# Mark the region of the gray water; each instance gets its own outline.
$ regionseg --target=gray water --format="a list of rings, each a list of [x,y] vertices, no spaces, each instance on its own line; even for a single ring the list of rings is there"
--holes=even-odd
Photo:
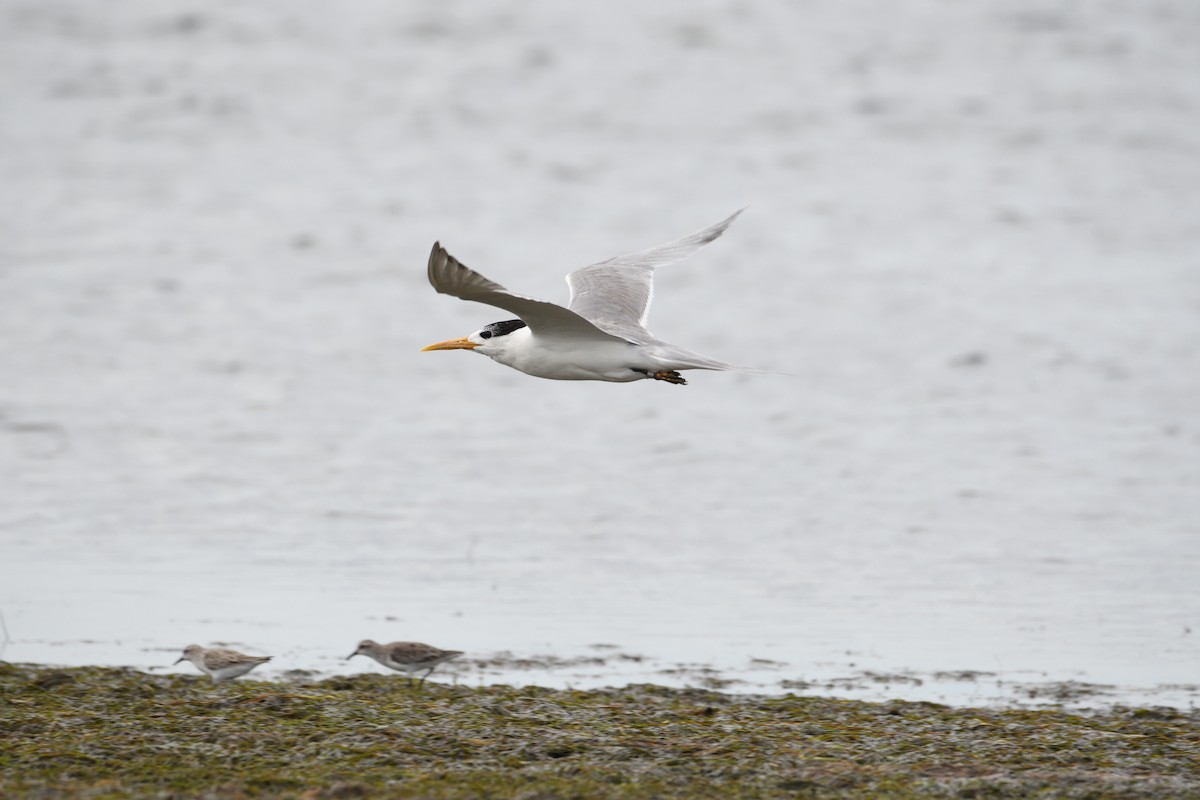
[[[1072,7],[1043,2],[663,3],[581,8],[554,3],[187,3],[144,0],[103,8],[87,2],[0,3],[0,587],[5,661],[167,668],[186,643],[223,643],[276,657],[264,676],[299,669],[325,674],[379,668],[344,658],[360,638],[413,639],[468,652],[441,680],[587,686],[633,682],[1005,703],[1068,680],[1107,687],[1089,701],[1193,705],[1200,696],[1200,426],[1200,83],[1200,18],[1188,1]],[[567,270],[689,233],[748,203],[750,208],[718,243],[660,273],[650,328],[668,341],[773,374],[690,373],[690,385],[561,383],[529,378],[470,353],[418,353],[423,344],[467,334],[507,313],[434,294],[423,270],[433,240],[514,291],[565,302]]]

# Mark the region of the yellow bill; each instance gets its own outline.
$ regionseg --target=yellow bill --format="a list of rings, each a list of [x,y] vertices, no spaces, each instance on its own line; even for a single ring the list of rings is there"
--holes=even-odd
[[[422,348],[421,351],[448,350],[460,349],[471,350],[477,347],[477,343],[469,341],[467,337],[462,337],[432,344]]]

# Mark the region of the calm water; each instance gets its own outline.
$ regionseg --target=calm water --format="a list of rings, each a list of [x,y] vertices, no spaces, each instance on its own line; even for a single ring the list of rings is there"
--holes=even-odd
[[[438,6],[361,3],[348,15],[215,4],[201,14],[148,1],[102,13],[64,2],[5,9],[4,90],[14,100],[0,139],[0,600],[7,661],[167,668],[183,644],[221,642],[277,656],[272,668],[341,672],[376,668],[342,660],[360,638],[420,640],[469,652],[454,680],[596,685],[637,681],[698,685],[719,677],[734,691],[782,691],[808,680],[820,691],[980,702],[1018,698],[1024,684],[1072,680],[1116,686],[1103,701],[1194,704],[1200,675],[1200,479],[1197,165],[1197,55],[1172,34],[1178,24],[1137,7],[1120,19],[1124,49],[1104,50],[1117,22],[1098,10],[1048,26],[997,1],[987,9],[907,15],[888,4],[765,4],[752,11],[678,4],[585,19],[524,3],[485,21]],[[557,383],[526,377],[472,354],[416,351],[507,315],[433,294],[422,270],[432,240],[512,289],[563,302],[567,270],[702,228],[749,201],[752,207],[716,245],[660,274],[651,329],[699,352],[786,375],[693,374],[690,385]],[[496,653],[567,663],[485,665]]]

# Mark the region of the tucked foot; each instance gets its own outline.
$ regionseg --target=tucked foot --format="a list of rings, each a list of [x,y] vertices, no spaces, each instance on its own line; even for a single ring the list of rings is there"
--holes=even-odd
[[[665,381],[672,384],[679,385],[686,385],[687,381],[676,371],[670,371],[662,370],[650,376],[657,380]]]

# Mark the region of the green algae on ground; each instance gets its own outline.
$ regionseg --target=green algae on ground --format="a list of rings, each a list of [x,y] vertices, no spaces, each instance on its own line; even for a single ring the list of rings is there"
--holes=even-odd
[[[1200,797],[1200,713],[1158,709],[1119,709],[1102,713],[954,708],[927,703],[876,703],[818,698],[745,696],[647,686],[584,692],[498,686],[475,688],[428,684],[418,691],[392,676],[368,675],[286,683],[243,681],[219,685],[194,676],[152,676],[125,669],[56,669],[0,664],[0,796],[117,798],[138,796],[239,798],[244,797],[580,798],[1013,797],[1045,796],[1091,798]]]

